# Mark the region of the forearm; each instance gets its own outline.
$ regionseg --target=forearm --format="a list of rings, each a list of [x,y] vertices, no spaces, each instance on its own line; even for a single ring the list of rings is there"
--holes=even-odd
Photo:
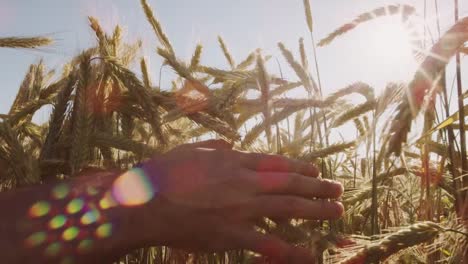
[[[112,189],[115,181],[119,175],[115,173],[101,173],[101,174],[80,178],[51,185],[41,185],[4,193],[0,193],[0,258],[7,263],[104,263],[112,260],[145,243],[140,233],[140,216],[141,208],[120,206],[113,198]]]

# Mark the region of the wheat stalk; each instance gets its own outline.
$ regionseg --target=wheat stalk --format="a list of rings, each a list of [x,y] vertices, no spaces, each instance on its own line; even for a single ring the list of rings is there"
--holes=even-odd
[[[336,127],[340,126],[348,121],[352,120],[366,113],[375,109],[377,105],[377,104],[375,100],[371,100],[371,101],[366,102],[346,111],[345,113],[337,117],[333,122],[332,127]]]
[[[39,159],[42,161],[48,159],[56,158],[57,153],[56,146],[59,139],[61,133],[63,133],[63,127],[67,109],[69,105],[69,101],[73,90],[74,90],[76,82],[76,78],[75,74],[71,74],[66,80],[66,84],[57,95],[49,122],[49,127],[48,132],[46,136],[44,144],[41,151]],[[42,173],[43,177],[48,177],[44,174],[46,173]]]
[[[353,93],[357,93],[362,95],[363,96],[368,100],[366,101],[370,101],[375,99],[374,90],[372,87],[365,83],[360,82],[356,82],[344,88],[339,90],[328,96],[325,100],[326,101],[330,103],[332,103],[341,98],[347,95],[349,95]]]
[[[283,43],[279,43],[278,45],[283,55],[286,59],[288,63],[293,69],[302,82],[306,89],[310,92],[314,90],[314,91],[318,91],[317,84],[313,83],[309,75],[305,69],[295,60],[291,52],[285,47]]]
[[[35,49],[39,47],[51,45],[54,41],[50,38],[44,37],[23,37],[25,38],[17,37],[8,37],[4,38],[0,38],[0,48],[18,48],[31,49]]]
[[[220,46],[227,61],[231,68],[234,69],[236,68],[236,65],[234,60],[225,42],[221,36],[218,36],[218,41]]]
[[[305,0],[303,1],[304,5],[305,13],[307,25],[310,32],[313,32],[313,21],[310,2],[309,0]]]
[[[109,44],[108,38],[99,23],[99,21],[95,18],[89,15],[88,19],[90,26],[93,30],[95,33],[98,40],[99,46],[99,51],[101,54],[101,56],[105,56],[104,57],[112,55],[111,50]]]
[[[328,147],[318,150],[305,154],[301,157],[301,159],[307,161],[311,161],[315,160],[319,158],[323,158],[328,156],[342,152],[348,149],[356,146],[356,142],[346,142],[348,143],[343,143],[331,145]]]
[[[157,105],[153,102],[151,94],[151,90],[147,89],[142,83],[135,75],[135,74],[116,61],[110,58],[106,58],[106,62],[111,68],[115,75],[130,92],[135,95],[138,102],[145,112],[144,113],[148,121],[153,129],[153,132],[160,141],[161,143],[165,144],[166,142],[164,135],[162,131],[161,124],[160,112]]]
[[[141,0],[141,4],[142,6],[148,21],[152,27],[158,39],[163,46],[172,54],[174,54],[174,51],[169,39],[163,30],[161,25],[158,19],[155,17],[153,12],[151,8],[147,2],[147,0]]]
[[[70,159],[72,174],[78,173],[82,166],[89,161],[90,157],[89,139],[91,134],[92,116],[93,107],[90,96],[91,96],[90,90],[91,80],[91,64],[89,54],[82,54],[78,78],[78,83],[76,89],[76,93],[73,104],[72,121],[72,141]]]
[[[402,15],[403,19],[407,19],[410,16],[415,13],[415,8],[411,6],[407,5],[387,5],[389,6],[380,7],[368,12],[361,14],[355,19],[352,22],[344,24],[325,38],[318,42],[318,46],[324,46],[330,44],[335,38],[348,32],[355,28],[359,25],[366,22],[370,21],[379,17],[400,14]]]
[[[236,70],[243,70],[247,68],[253,64],[254,64],[256,58],[256,54],[261,50],[256,50],[258,51],[251,52],[242,62],[237,65]]]
[[[304,44],[304,39],[302,38],[300,38],[299,43],[299,50],[301,59],[302,67],[306,70],[310,69],[309,68],[309,64]],[[304,0],[306,1],[308,0]]]
[[[149,155],[149,156],[153,153],[157,152],[157,150],[148,146],[148,145],[136,141],[123,136],[119,136],[106,133],[102,132],[95,132],[92,136],[91,141],[95,146],[103,148],[113,148],[128,151],[135,152],[133,153],[141,155],[144,153]]]
[[[193,55],[191,61],[189,68],[190,73],[191,72],[197,69],[200,64],[201,57],[203,49],[203,46],[200,44],[199,43],[196,47]]]
[[[21,122],[25,122],[28,116],[29,116],[45,105],[50,104],[52,100],[42,100],[38,99],[40,100],[34,100],[27,103],[19,108],[15,109],[12,113],[9,114],[9,116],[8,120],[12,126],[16,126],[21,124]]]
[[[31,65],[29,68],[27,73],[22,82],[15,99],[11,107],[9,112],[10,114],[18,108],[29,99],[29,92],[34,82],[35,73],[36,69],[36,65]]]
[[[143,79],[143,83],[146,89],[151,89],[151,81],[149,75],[147,66],[146,62],[144,58],[143,57],[140,61],[140,68],[142,73]]]
[[[258,83],[259,88],[261,93],[261,99],[260,97],[261,104],[263,109],[262,110],[264,118],[264,123],[267,139],[267,140],[271,146],[271,124],[272,126],[271,117],[271,113],[270,106],[271,108],[270,97],[270,77],[267,72],[265,66],[263,58],[259,53],[257,59]]]
[[[393,254],[394,254],[401,250],[433,240],[443,229],[436,224],[431,222],[421,222],[399,231],[386,237],[381,241],[369,245],[359,251],[354,255],[340,263],[343,264],[379,263],[383,261]]]

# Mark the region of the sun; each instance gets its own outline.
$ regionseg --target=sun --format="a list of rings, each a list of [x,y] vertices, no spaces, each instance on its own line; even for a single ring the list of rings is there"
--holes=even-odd
[[[399,17],[386,17],[375,20],[371,30],[370,29],[369,43],[365,44],[366,52],[368,57],[372,58],[382,74],[395,80],[408,81],[414,75],[417,65],[413,50],[416,49],[410,31],[407,26],[403,23]]]

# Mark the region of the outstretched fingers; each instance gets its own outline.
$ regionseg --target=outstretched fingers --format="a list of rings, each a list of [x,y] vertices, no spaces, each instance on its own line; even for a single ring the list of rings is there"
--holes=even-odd
[[[250,171],[249,175],[252,185],[256,187],[257,193],[264,194],[291,195],[309,198],[314,198],[335,199],[340,197],[343,193],[343,187],[340,183],[324,179],[309,177],[300,174],[294,173],[268,172],[254,172]]]
[[[255,219],[262,217],[268,217],[274,219],[285,219],[296,218],[312,220],[317,220],[338,219],[343,215],[344,211],[343,205],[339,202],[324,200],[310,200],[293,196],[264,195],[254,198],[249,204],[250,218]]]
[[[312,177],[318,177],[320,171],[313,164],[297,160],[292,159],[279,155],[274,155],[255,153],[241,153],[241,163],[244,167],[254,171],[263,172],[285,172],[296,173]]]

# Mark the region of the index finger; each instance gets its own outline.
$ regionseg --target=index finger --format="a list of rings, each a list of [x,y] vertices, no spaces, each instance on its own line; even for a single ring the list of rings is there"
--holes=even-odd
[[[312,177],[319,177],[319,171],[317,167],[313,164],[289,158],[280,155],[276,155],[256,153],[241,153],[241,165],[251,170],[261,172],[290,172]]]

